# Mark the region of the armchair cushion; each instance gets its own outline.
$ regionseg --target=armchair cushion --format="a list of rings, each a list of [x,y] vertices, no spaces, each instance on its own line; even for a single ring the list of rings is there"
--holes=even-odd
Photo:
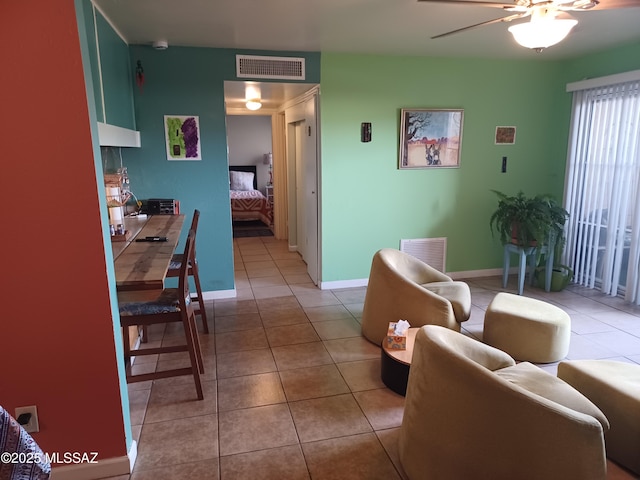
[[[426,289],[438,295],[447,299],[452,305],[455,317],[459,322],[468,320],[471,312],[471,299],[469,287],[465,282],[448,280],[443,282],[433,282],[421,285]]]
[[[604,432],[610,428],[609,422],[601,410],[577,390],[567,383],[560,379],[548,374],[538,367],[528,362],[523,362],[516,365],[495,371],[496,375],[532,393],[557,403],[575,411],[581,412],[597,419],[602,426]]]

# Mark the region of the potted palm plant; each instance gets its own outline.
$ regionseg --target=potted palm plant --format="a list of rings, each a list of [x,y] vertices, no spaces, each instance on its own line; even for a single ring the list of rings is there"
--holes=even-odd
[[[498,191],[492,190],[498,196],[498,206],[490,218],[490,227],[493,234],[497,234],[503,244],[512,243],[518,246],[525,247],[540,245],[546,245],[556,249],[554,257],[554,263],[558,262],[564,245],[563,236],[564,225],[569,214],[551,195],[536,195],[532,197],[527,196],[521,191],[513,197]],[[553,276],[562,275],[563,279],[556,279],[555,285],[565,285],[572,274],[569,268],[557,264],[552,275],[552,284],[554,283]],[[536,264],[540,262],[541,250],[538,248]],[[535,272],[542,275],[538,278],[544,278],[544,272]]]
[[[489,222],[493,233],[498,235],[503,244],[513,243],[519,246],[534,246],[538,244],[547,244],[551,242],[555,245],[555,240],[562,237],[563,228],[569,213],[556,202],[554,198],[548,195],[537,195],[533,197],[527,197],[521,190],[516,196],[510,196],[496,190],[492,190],[498,197],[498,206],[491,216]]]

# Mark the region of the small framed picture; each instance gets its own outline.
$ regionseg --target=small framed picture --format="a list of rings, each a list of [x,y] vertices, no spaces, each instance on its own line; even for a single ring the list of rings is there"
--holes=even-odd
[[[516,126],[497,126],[495,134],[495,144],[515,144],[516,130]]]

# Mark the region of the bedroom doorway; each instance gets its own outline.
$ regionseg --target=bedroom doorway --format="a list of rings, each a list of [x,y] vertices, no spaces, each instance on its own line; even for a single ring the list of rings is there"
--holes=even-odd
[[[227,120],[228,165],[249,164],[256,165],[258,178],[269,178],[268,167],[262,163],[263,154],[269,151],[273,153],[272,177],[273,181],[272,190],[273,234],[278,239],[288,240],[289,250],[299,252],[308,266],[307,272],[314,284],[319,285],[321,270],[319,208],[319,153],[318,112],[319,84],[301,84],[225,81],[224,85]],[[238,158],[238,148],[232,149],[229,141],[235,134],[233,116],[267,116],[271,117],[270,136],[271,150],[263,142],[262,147],[256,148],[256,133],[243,128],[237,136],[242,140],[239,144],[246,149],[254,148],[255,152],[247,152]],[[249,111],[245,106],[245,87],[250,84],[261,89],[262,107],[259,111]],[[291,129],[292,124],[298,126]]]

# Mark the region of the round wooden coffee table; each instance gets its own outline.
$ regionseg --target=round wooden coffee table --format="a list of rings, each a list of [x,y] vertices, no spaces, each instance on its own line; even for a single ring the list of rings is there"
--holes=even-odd
[[[381,356],[381,379],[386,386],[395,392],[404,396],[406,393],[409,371],[411,364],[416,333],[418,332],[419,328],[409,328],[407,332],[406,346],[406,350],[392,349],[386,348],[386,342],[383,342]]]

